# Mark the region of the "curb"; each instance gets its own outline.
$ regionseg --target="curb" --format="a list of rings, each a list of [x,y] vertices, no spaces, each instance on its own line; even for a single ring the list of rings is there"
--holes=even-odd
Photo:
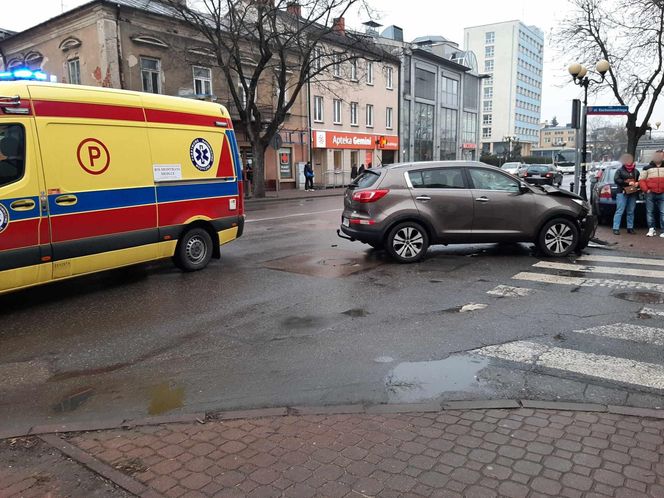
[[[29,428],[21,428],[14,430],[0,431],[0,440],[20,437],[53,435],[80,432],[88,432],[101,430],[130,429],[137,427],[168,424],[197,423],[203,424],[209,421],[216,421],[294,416],[333,415],[345,415],[350,414],[369,415],[420,413],[433,413],[446,411],[504,409],[510,410],[524,408],[578,412],[599,412],[638,417],[664,420],[664,409],[557,401],[519,400],[499,400],[449,401],[438,403],[387,404],[367,404],[279,407],[243,410],[203,412],[131,419],[113,419],[97,421],[33,426]]]
[[[332,192],[307,196],[306,195],[293,197],[279,197],[253,198],[254,197],[244,199],[245,206],[249,206],[253,204],[257,204],[269,202],[279,202],[301,200],[309,200],[319,198],[325,198],[341,196],[344,194],[344,190],[339,192]]]

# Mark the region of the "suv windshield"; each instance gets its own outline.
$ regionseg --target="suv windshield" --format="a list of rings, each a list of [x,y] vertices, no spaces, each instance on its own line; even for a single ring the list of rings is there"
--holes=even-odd
[[[370,170],[366,170],[361,174],[350,184],[350,188],[368,188],[374,185],[380,176],[380,173],[375,171]]]

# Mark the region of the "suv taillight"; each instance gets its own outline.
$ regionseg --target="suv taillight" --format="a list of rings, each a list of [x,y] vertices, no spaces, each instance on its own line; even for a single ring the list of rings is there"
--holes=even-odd
[[[601,198],[607,199],[611,199],[612,197],[611,186],[609,185],[605,185],[601,188],[599,196]]]
[[[356,192],[352,195],[352,200],[362,203],[372,203],[377,201],[382,198],[389,193],[389,189],[381,189],[379,190],[367,190]]]

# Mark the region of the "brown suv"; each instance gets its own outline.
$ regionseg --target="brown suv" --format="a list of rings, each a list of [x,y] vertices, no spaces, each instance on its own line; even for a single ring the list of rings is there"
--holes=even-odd
[[[444,161],[393,165],[365,171],[345,192],[344,209],[339,236],[353,241],[357,240],[377,248],[385,248],[397,261],[406,263],[418,261],[424,257],[430,244],[518,242],[534,242],[546,256],[565,256],[586,247],[595,230],[597,223],[595,217],[589,214],[589,205],[575,194],[548,186],[530,186],[497,168],[477,162]]]

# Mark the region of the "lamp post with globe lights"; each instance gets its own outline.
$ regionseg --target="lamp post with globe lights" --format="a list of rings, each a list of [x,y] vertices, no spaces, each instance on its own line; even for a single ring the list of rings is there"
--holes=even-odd
[[[574,83],[584,89],[582,129],[583,138],[582,145],[582,151],[580,185],[579,195],[585,200],[587,200],[587,192],[586,188],[587,176],[587,155],[588,151],[587,140],[587,117],[588,89],[591,84],[600,84],[604,82],[606,74],[610,68],[610,63],[606,60],[600,60],[596,65],[595,69],[601,79],[597,80],[591,79],[588,75],[588,69],[582,65],[578,63],[571,64],[568,69]]]

